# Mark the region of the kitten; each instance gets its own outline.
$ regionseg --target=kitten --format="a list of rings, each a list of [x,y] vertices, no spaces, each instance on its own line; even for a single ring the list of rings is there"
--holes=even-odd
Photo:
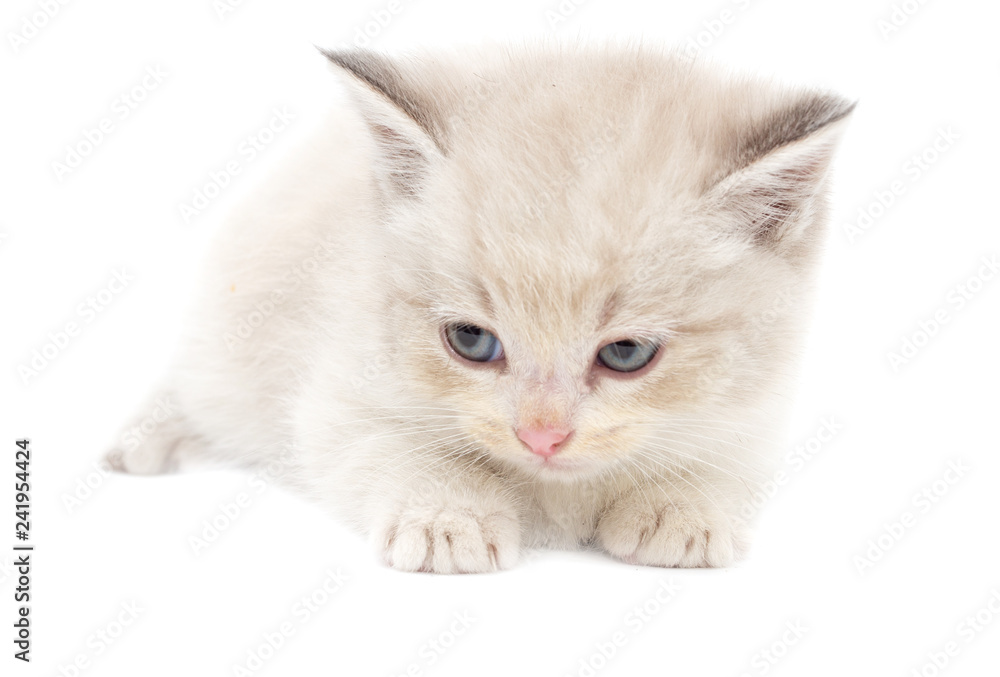
[[[832,153],[853,105],[836,95],[726,75],[707,65],[645,48],[509,48],[392,57],[366,51],[326,52],[351,100],[269,186],[232,217],[211,256],[196,312],[173,371],[152,401],[169,401],[175,415],[110,454],[118,469],[153,474],[198,457],[260,466],[277,458],[281,479],[322,501],[366,533],[388,565],[409,571],[480,572],[512,566],[524,547],[593,544],[628,563],[673,567],[727,566],[747,549],[746,505],[773,468],[825,222],[824,192]]]

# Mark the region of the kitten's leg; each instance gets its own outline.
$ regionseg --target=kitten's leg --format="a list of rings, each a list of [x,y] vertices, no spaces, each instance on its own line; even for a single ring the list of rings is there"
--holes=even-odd
[[[509,568],[518,560],[521,546],[521,520],[514,491],[497,476],[488,470],[461,460],[446,460],[427,467],[414,475],[411,470],[396,474],[395,480],[384,486],[386,497],[375,504],[371,535],[374,545],[388,565],[401,570],[441,573],[477,573]]]
[[[108,452],[105,459],[114,470],[125,473],[151,475],[176,471],[189,460],[203,455],[206,446],[203,438],[196,433],[180,409],[175,396],[168,390],[161,390],[155,394],[122,430],[115,445]]]
[[[668,567],[718,567],[729,566],[741,558],[747,549],[747,526],[740,517],[732,499],[741,490],[725,481],[714,483],[690,476],[675,476],[665,480],[647,481],[623,493],[610,503],[600,518],[596,530],[596,539],[603,549],[628,563]]]

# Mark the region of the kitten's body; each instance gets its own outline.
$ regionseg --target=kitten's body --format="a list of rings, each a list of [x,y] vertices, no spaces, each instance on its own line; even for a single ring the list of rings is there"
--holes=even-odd
[[[235,215],[221,235],[201,289],[203,297],[165,390],[180,412],[141,446],[115,453],[125,470],[156,473],[184,454],[255,463],[292,458],[283,475],[369,533],[388,562],[407,570],[480,571],[513,564],[522,546],[541,543],[563,546],[592,541],[627,561],[669,566],[726,565],[745,546],[740,507],[769,472],[780,433],[804,306],[822,225],[824,175],[839,123],[851,108],[836,97],[724,77],[691,62],[635,50],[475,51],[394,62],[361,54],[333,54],[358,107],[337,112],[326,129],[263,193]],[[450,321],[488,327],[504,345],[503,364],[471,364],[450,353],[440,334]],[[594,363],[600,346],[635,336],[662,344],[652,364],[629,379]],[[572,429],[558,455],[540,457],[519,441],[518,430]]]

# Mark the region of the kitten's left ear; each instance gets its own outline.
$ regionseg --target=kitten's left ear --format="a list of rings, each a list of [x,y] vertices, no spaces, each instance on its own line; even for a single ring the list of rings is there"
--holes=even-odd
[[[345,81],[371,132],[379,152],[376,165],[385,186],[399,196],[410,197],[417,195],[421,181],[437,160],[444,156],[443,134],[436,122],[436,113],[433,101],[418,90],[400,68],[387,56],[365,50],[328,51],[320,49],[321,53],[347,74]]]
[[[794,104],[775,111],[746,130],[736,142],[730,164],[736,168],[712,186],[705,194],[708,205],[758,245],[785,251],[801,240],[821,207],[826,174],[834,151],[855,103],[833,95],[809,94]]]

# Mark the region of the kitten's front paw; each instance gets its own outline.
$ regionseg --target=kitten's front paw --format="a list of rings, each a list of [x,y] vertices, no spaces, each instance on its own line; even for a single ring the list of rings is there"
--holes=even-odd
[[[597,528],[597,541],[609,553],[631,564],[668,567],[720,567],[729,566],[741,558],[746,548],[745,526],[739,518],[728,515],[716,508],[706,510],[677,497],[671,497],[673,502],[661,498],[649,501],[639,491],[614,503],[601,518]]]
[[[425,507],[407,509],[376,531],[376,539],[387,564],[399,570],[441,573],[477,573],[509,568],[517,561],[520,548],[520,526],[516,514],[499,511],[484,513],[465,508],[432,508]]]

